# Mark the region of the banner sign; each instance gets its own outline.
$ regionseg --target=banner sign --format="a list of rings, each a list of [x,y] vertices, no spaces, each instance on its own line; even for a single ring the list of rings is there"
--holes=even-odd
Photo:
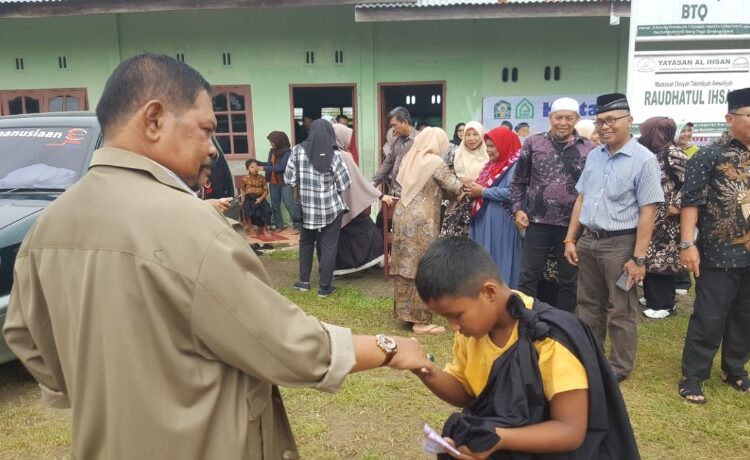
[[[678,121],[682,120],[694,122],[694,132],[717,134],[725,130],[724,117],[727,111],[726,96],[729,91],[750,86],[750,50],[737,50],[732,52],[714,51],[668,52],[636,52],[631,64],[628,97],[631,111],[637,123],[654,116],[669,116]]]
[[[548,118],[552,103],[560,97],[571,97],[579,103],[579,113],[582,118],[594,118],[596,106],[596,95],[588,94],[579,95],[511,96],[495,96],[483,98],[483,113],[482,122],[486,132],[503,124],[516,131],[521,138],[535,133],[548,131],[550,127]]]
[[[637,41],[695,40],[750,39],[750,0],[633,0],[631,4],[631,36]]]

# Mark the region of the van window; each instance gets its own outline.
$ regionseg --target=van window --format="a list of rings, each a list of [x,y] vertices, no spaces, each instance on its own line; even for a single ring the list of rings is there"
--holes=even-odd
[[[0,190],[29,189],[44,189],[65,190],[78,180],[85,170],[88,153],[98,134],[93,129],[78,127],[54,127],[15,128],[0,128]]]

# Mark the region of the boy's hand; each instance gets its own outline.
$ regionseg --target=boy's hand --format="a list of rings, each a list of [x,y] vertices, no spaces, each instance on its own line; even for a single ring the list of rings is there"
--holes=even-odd
[[[472,452],[467,446],[461,446],[456,448],[462,454],[459,457],[449,452],[448,453],[451,457],[463,460],[485,460],[489,458],[497,449],[494,447],[484,452],[476,453]],[[452,439],[445,437],[445,441],[455,447],[455,443]]]
[[[392,337],[396,342],[398,348],[396,353],[388,366],[395,369],[404,370],[411,370],[415,371],[424,368],[429,368],[433,365],[423,350],[419,342],[415,339],[411,339],[403,337]]]
[[[256,205],[258,205],[262,203],[263,201],[263,199],[259,198],[255,200]]]

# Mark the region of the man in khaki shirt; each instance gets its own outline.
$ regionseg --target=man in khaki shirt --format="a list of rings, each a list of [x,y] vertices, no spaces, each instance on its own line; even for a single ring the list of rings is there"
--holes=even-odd
[[[196,183],[200,166],[210,163],[217,153],[211,141],[216,125],[208,84],[197,71],[171,57],[147,54],[127,59],[115,70],[107,83],[96,111],[104,134],[104,147],[95,153],[89,173],[51,205],[29,232],[18,253],[11,301],[3,333],[9,346],[39,382],[45,400],[58,407],[72,407],[72,457],[79,459],[297,459],[296,448],[276,385],[336,391],[347,374],[388,364],[398,369],[416,369],[429,365],[417,341],[352,335],[348,329],[326,324],[309,316],[271,288],[267,272],[235,228],[209,204],[197,199],[189,187]]]

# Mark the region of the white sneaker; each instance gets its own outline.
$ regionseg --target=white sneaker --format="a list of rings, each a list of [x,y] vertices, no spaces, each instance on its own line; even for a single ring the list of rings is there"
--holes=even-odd
[[[683,296],[688,294],[688,290],[684,289],[675,289],[675,294]]]
[[[644,310],[643,314],[647,317],[653,319],[661,319],[666,318],[674,314],[675,312],[674,308],[670,309],[664,309],[656,310],[648,309]]]
[[[641,297],[639,298],[639,302],[642,306],[646,306],[647,304],[646,298],[645,297]]]

